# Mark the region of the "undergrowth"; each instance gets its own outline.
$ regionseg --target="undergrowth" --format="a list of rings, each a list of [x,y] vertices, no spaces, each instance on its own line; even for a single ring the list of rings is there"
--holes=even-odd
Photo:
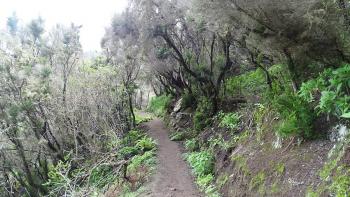
[[[148,114],[143,114],[138,111],[136,111],[135,114],[135,120],[137,125],[141,124],[142,123],[147,122],[153,119],[152,115]]]
[[[171,101],[171,96],[164,95],[160,95],[162,96],[154,97],[151,99],[149,104],[147,110],[148,111],[156,115],[157,116],[162,117],[164,116]]]
[[[197,152],[193,152],[185,153],[185,157],[192,169],[193,173],[196,177],[196,182],[199,187],[200,190],[205,193],[207,197],[219,197],[220,195],[215,184],[214,183],[214,174],[213,176],[214,168],[214,161],[215,163],[214,157],[212,153],[206,150],[202,150],[204,151]]]
[[[228,128],[232,130],[237,129],[239,125],[239,123],[241,116],[238,114],[233,112],[229,113],[224,113],[220,112],[218,115],[220,120],[219,126],[221,127]]]
[[[348,64],[336,69],[327,69],[324,71],[315,79],[310,80],[302,84],[299,93],[300,98],[301,98],[309,103],[314,106],[315,110],[317,110],[318,114],[324,113],[328,115],[333,115],[339,118],[349,119],[350,117],[350,78],[350,66]]]
[[[81,163],[77,166],[77,161],[72,160],[70,156],[72,153],[66,155],[65,161],[60,161],[54,166],[50,166],[49,171],[49,180],[45,185],[50,191],[49,196],[78,196],[82,195],[101,196],[108,191],[110,187],[116,187],[115,191],[121,191],[117,194],[123,196],[129,196],[124,192],[131,193],[136,191],[153,171],[155,164],[155,158],[156,142],[144,133],[138,130],[132,130],[121,139],[119,139],[112,143],[111,151],[96,158],[98,162],[88,161]],[[131,177],[136,182],[129,182],[123,179],[124,169],[124,164],[126,164],[126,176]]]
[[[310,108],[306,102],[301,99],[293,93],[284,93],[277,96],[271,102],[274,109],[279,113],[281,120],[277,126],[276,130],[280,136],[285,137],[294,136],[298,136],[306,138],[310,138],[314,137],[313,129],[312,125],[315,118],[314,113]]]
[[[199,131],[203,129],[210,124],[210,118],[213,114],[213,107],[214,107],[210,100],[208,98],[202,97],[200,99],[198,104],[193,118],[194,128],[195,130]]]

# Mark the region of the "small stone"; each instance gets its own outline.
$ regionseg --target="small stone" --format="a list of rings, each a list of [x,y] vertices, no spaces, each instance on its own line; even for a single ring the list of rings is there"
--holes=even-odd
[[[176,188],[170,188],[170,191],[176,191]]]
[[[182,99],[183,98],[179,99],[176,103],[174,108],[173,111],[174,112],[176,113],[180,111],[182,104]]]

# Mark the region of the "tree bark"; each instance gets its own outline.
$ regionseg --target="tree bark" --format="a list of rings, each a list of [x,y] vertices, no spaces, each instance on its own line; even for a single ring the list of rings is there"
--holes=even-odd
[[[341,10],[342,11],[345,23],[345,24],[347,27],[348,29],[350,26],[350,22],[349,9],[348,9],[345,1],[343,0],[338,0],[338,5]]]
[[[294,92],[297,92],[299,88],[299,78],[298,73],[296,69],[295,64],[291,55],[287,48],[283,49],[285,55],[287,59],[287,64],[289,72],[290,72],[292,83],[293,88]]]
[[[136,125],[136,119],[133,106],[132,100],[132,96],[129,92],[128,95],[128,100],[129,108],[131,116],[132,122],[132,126],[135,127]]]

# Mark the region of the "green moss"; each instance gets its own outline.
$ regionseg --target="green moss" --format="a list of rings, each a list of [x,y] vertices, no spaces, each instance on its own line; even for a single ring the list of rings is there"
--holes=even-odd
[[[348,134],[344,139],[338,142],[331,150],[328,155],[329,159],[324,165],[322,169],[320,170],[319,175],[323,181],[322,186],[318,188],[319,193],[327,191],[333,196],[341,197],[350,195],[350,170],[349,166],[344,165],[340,163],[340,162],[344,156],[346,150],[349,144],[350,138]]]
[[[283,174],[285,171],[285,165],[284,164],[280,162],[281,163],[276,164],[274,168],[274,169],[277,174],[277,176],[279,176],[283,175]]]
[[[235,165],[238,170],[242,172],[243,172],[244,175],[247,175],[249,173],[249,169],[247,163],[247,158],[243,157],[245,156],[239,155],[235,155],[237,156],[231,157],[231,159],[234,163],[235,161]]]
[[[120,194],[120,197],[139,197],[145,195],[145,192],[148,191],[144,188],[146,187],[141,187],[135,191],[131,191],[133,190],[129,187],[125,187],[122,194]]]
[[[245,141],[249,138],[250,134],[250,131],[248,130],[247,130],[243,131],[243,132],[239,134],[239,136],[237,140],[237,142],[241,143]]]
[[[229,178],[228,174],[225,173],[221,175],[217,178],[216,183],[217,187],[220,189],[226,184],[229,179]]]
[[[274,182],[271,186],[270,191],[272,194],[276,194],[276,193],[280,192],[280,188],[278,184],[278,182]]]
[[[311,188],[309,187],[306,192],[306,195],[304,196],[309,197],[318,197],[321,195],[316,191],[315,191]]]
[[[137,141],[145,136],[145,133],[141,132],[143,131],[137,130],[132,130],[128,132],[122,140],[122,145],[126,146],[127,145],[134,145]]]
[[[337,160],[333,160],[328,162],[327,162],[322,169],[319,174],[322,179],[322,180],[326,181],[331,175],[332,172],[337,165],[338,160],[337,162]]]
[[[266,176],[265,172],[261,171],[257,174],[257,175],[252,178],[249,185],[250,190],[256,189],[257,188],[259,193],[262,195],[265,193],[265,182]]]

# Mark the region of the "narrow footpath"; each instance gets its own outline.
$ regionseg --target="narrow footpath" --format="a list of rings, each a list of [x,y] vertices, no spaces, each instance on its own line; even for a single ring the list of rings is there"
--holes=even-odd
[[[148,128],[149,135],[157,141],[158,145],[158,153],[157,151],[158,164],[155,175],[153,176],[152,180],[147,187],[147,191],[144,196],[149,197],[200,197],[202,196],[198,190],[194,183],[194,179],[191,174],[189,167],[183,159],[181,151],[179,146],[177,143],[170,140],[168,135],[169,131],[165,126],[162,120],[158,119],[155,119],[145,124]]]

